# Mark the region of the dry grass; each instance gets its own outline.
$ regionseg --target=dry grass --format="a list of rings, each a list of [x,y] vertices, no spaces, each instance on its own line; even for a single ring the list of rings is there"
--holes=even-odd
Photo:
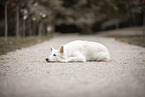
[[[145,36],[143,35],[109,35],[106,37],[113,37],[117,40],[128,43],[129,44],[131,44],[140,46],[145,47]]]
[[[6,54],[7,52],[14,51],[18,49],[22,49],[21,48],[30,46],[35,44],[40,43],[44,41],[49,39],[49,37],[47,36],[42,36],[40,37],[36,36],[34,37],[29,37],[16,39],[15,37],[9,37],[7,41],[5,41],[4,37],[0,37],[0,55]]]

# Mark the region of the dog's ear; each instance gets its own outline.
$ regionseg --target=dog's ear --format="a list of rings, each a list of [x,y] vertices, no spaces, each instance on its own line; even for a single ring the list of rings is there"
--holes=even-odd
[[[51,52],[55,49],[51,46],[50,45]]]
[[[59,50],[61,52],[59,53],[64,53],[64,46],[61,46]]]

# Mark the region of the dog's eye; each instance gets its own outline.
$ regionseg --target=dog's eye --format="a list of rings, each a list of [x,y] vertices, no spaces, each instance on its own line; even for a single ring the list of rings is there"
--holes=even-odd
[[[53,56],[56,56],[56,54],[53,54]]]

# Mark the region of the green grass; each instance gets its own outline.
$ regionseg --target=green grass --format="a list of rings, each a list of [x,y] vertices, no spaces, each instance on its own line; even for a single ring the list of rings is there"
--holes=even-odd
[[[49,37],[47,36],[40,36],[42,37],[34,36],[36,37],[32,36],[34,37],[29,37],[16,39],[15,37],[9,37],[7,41],[5,41],[4,37],[0,37],[0,55],[6,54],[8,52],[15,51],[15,50],[30,46],[35,44],[40,43],[44,41],[49,39]]]
[[[111,37],[115,38],[115,39],[120,41],[123,42],[130,44],[136,45],[140,46],[145,47],[145,35],[108,35],[105,37]]]

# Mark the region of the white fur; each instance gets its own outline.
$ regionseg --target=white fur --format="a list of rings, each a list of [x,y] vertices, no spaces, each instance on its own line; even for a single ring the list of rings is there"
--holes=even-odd
[[[48,59],[50,60],[48,61],[56,61],[65,62],[80,61],[85,62],[89,60],[92,61],[90,60],[103,61],[108,61],[110,59],[110,55],[108,49],[103,45],[99,43],[88,41],[76,40],[78,41],[73,41],[62,46],[57,50],[55,50],[52,46],[51,49],[51,54]]]

